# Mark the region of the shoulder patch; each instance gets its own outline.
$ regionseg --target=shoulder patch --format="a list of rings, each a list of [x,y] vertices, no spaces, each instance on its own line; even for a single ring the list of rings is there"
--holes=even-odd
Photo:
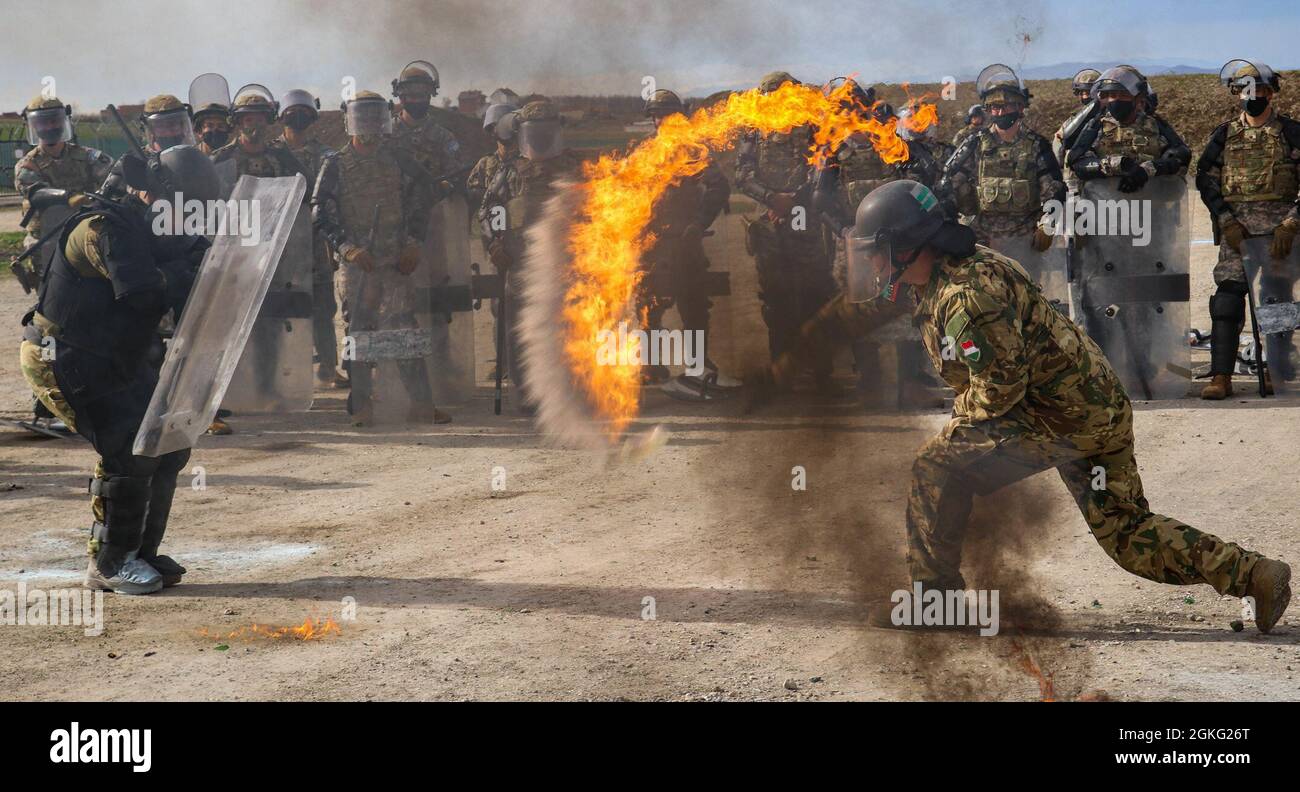
[[[985,336],[973,322],[964,308],[959,308],[949,316],[944,328],[945,344],[952,344],[958,359],[964,362],[972,372],[978,372],[987,366],[991,359],[991,350]]]

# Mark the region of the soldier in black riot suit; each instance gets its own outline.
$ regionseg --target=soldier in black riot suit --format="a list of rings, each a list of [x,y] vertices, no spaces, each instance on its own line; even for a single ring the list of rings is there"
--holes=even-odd
[[[94,516],[85,586],[128,594],[146,594],[179,582],[186,569],[158,551],[166,529],[178,474],[189,458],[188,448],[153,458],[133,455],[133,442],[153,394],[163,353],[158,324],[168,316],[179,317],[208,243],[202,236],[155,234],[148,207],[157,199],[207,201],[221,197],[218,176],[208,157],[189,145],[167,148],[153,167],[128,154],[120,170],[131,195],[121,202],[94,201],[70,220],[64,229],[34,310],[26,316],[21,356],[24,374],[40,400],[93,445],[101,459],[91,483]]]

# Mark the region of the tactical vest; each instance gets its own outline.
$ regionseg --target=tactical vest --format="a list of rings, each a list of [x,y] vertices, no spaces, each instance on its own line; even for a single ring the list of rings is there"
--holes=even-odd
[[[1158,124],[1155,119],[1140,112],[1131,124],[1123,125],[1110,116],[1104,117],[1101,122],[1101,128],[1093,147],[1097,154],[1103,157],[1116,156],[1130,156],[1140,161],[1153,160],[1164,151],[1165,143],[1160,133]]]
[[[1281,122],[1276,118],[1268,124],[1261,127],[1251,127],[1237,119],[1229,122],[1224,147],[1221,185],[1224,199],[1229,202],[1290,201],[1295,200],[1298,187],[1296,163],[1288,156],[1288,145],[1283,136]]]
[[[1023,133],[1014,141],[1004,144],[991,132],[980,137],[976,187],[980,213],[1024,214],[1039,211],[1041,204],[1037,168],[1038,142],[1034,137]]]
[[[799,127],[786,134],[772,133],[763,136],[756,145],[757,160],[756,177],[759,182],[770,190],[778,192],[795,192],[804,186],[807,179],[809,166],[807,161],[810,137],[809,127]]]
[[[49,331],[59,343],[129,363],[139,359],[150,346],[162,312],[141,311],[135,301],[115,297],[118,290],[157,279],[161,305],[162,279],[156,269],[150,246],[151,231],[147,220],[141,212],[125,207],[102,207],[82,212],[69,221],[59,238],[57,248],[40,287],[37,310],[52,326]],[[106,278],[99,272],[86,269],[84,246],[90,244],[89,233],[80,226],[97,216],[105,218],[115,266],[110,268],[113,278]],[[80,269],[69,260],[70,237],[73,257],[84,263]]]
[[[458,151],[459,145],[450,131],[438,124],[430,116],[421,120],[414,126],[408,126],[398,118],[393,121],[393,138],[397,143],[405,148],[410,155],[434,177],[446,174],[454,168],[456,163],[449,157],[448,148]]]
[[[841,193],[851,211],[855,210],[859,203],[869,192],[882,184],[899,179],[897,173],[893,167],[885,163],[869,142],[842,146],[836,156],[839,164],[839,179],[841,187]]]
[[[237,176],[247,175],[257,177],[279,177],[292,175],[293,171],[278,154],[288,154],[287,150],[277,143],[268,143],[260,153],[250,153],[244,150],[237,139],[217,151],[213,156],[213,160],[218,163],[233,159],[236,164]]]
[[[395,160],[382,149],[372,155],[361,155],[349,144],[337,156],[339,175],[338,204],[340,219],[352,244],[364,246],[375,256],[397,255],[405,235],[404,210],[402,197],[403,175],[400,167]]]

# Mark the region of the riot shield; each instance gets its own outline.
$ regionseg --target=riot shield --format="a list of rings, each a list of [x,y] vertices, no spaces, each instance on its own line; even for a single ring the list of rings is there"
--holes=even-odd
[[[231,196],[243,210],[257,213],[259,234],[252,245],[236,234],[217,235],[203,261],[187,303],[168,348],[152,398],[133,445],[133,454],[154,457],[193,445],[215,417],[255,323],[293,229],[293,221],[302,204],[307,184],[301,176],[274,178],[242,178]]]
[[[1040,288],[1044,296],[1057,305],[1063,313],[1069,314],[1069,292],[1067,280],[1067,238],[1061,235],[1054,236],[1051,247],[1041,253],[1032,248],[1033,235],[1020,236],[997,237],[989,239],[989,247],[1001,254],[1018,262]]]
[[[1187,337],[1189,322],[1190,207],[1185,180],[1180,176],[1156,176],[1138,193],[1120,193],[1117,178],[1089,180],[1083,184],[1081,210],[1094,212],[1091,228],[1079,228],[1083,248],[1076,252],[1078,297],[1082,316],[1076,318],[1103,351],[1133,399],[1176,399],[1187,395],[1190,384],[1184,374],[1191,360]],[[1088,225],[1085,214],[1076,222]]]
[[[288,238],[241,359],[228,388],[223,407],[237,413],[276,413],[305,411],[310,409],[313,396],[312,360],[314,350],[311,327],[313,259],[310,207],[299,205]]]
[[[436,204],[431,213],[420,265],[410,277],[412,285],[417,289],[416,320],[420,328],[430,332],[431,349],[426,366],[435,404],[462,404],[472,399],[476,382],[475,371],[473,296],[471,290],[471,229],[468,210],[463,195],[453,194]]]
[[[223,110],[228,111],[231,105],[231,97],[228,82],[222,75],[215,73],[205,73],[195,78],[191,83],[188,90],[188,102],[194,113],[200,113],[206,110]]]
[[[1243,263],[1249,281],[1253,328],[1264,351],[1263,363],[1274,396],[1293,400],[1300,397],[1300,385],[1296,373],[1300,357],[1295,341],[1295,331],[1300,325],[1300,306],[1297,302],[1296,283],[1300,276],[1300,246],[1295,246],[1285,260],[1271,258],[1272,235],[1248,238],[1243,244]],[[1250,388],[1253,392],[1259,385],[1253,381]]]

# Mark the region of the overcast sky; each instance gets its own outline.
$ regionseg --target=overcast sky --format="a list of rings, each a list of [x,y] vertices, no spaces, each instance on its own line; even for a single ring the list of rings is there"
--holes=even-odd
[[[1280,69],[1298,66],[1294,37],[1300,28],[1300,3],[1257,0],[1244,4],[1155,0],[1134,3],[1109,0],[1039,0],[894,2],[795,0],[379,0],[157,0],[10,2],[5,12],[6,65],[0,104],[18,110],[52,76],[59,97],[83,109],[96,110],[108,102],[131,103],[162,91],[184,97],[191,78],[207,70],[225,74],[233,90],[247,82],[264,82],[278,96],[292,87],[318,91],[325,107],[337,106],[343,79],[353,76],[358,87],[388,92],[391,77],[409,60],[426,59],[438,66],[447,97],[469,87],[489,91],[502,84],[522,92],[639,94],[644,75],[686,94],[755,83],[764,72],[781,67],[810,82],[853,71],[874,82],[971,74],[990,62],[1031,65],[1084,61],[1101,65],[1138,60],[1216,65],[1235,57],[1257,58]]]

